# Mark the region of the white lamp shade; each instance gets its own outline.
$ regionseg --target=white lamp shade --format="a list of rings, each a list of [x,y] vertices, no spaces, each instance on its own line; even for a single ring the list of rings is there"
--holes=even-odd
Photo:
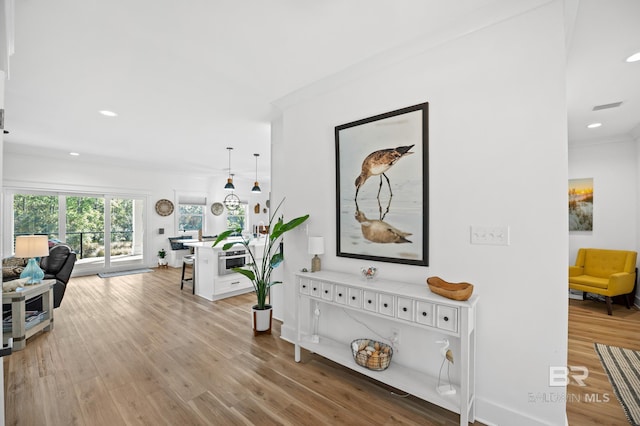
[[[309,237],[308,244],[308,253],[314,255],[319,254],[323,254],[324,252],[324,237],[318,236],[316,237]]]
[[[29,236],[20,236],[16,237],[15,250],[15,257],[27,258],[49,256],[48,237],[45,235],[31,235]]]

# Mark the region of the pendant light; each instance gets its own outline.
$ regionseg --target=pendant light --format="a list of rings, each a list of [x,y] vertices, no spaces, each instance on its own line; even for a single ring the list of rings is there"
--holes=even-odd
[[[233,184],[233,180],[231,172],[230,159],[232,147],[227,147],[226,149],[228,150],[229,154],[229,177],[228,177],[226,185],[224,186],[224,190],[231,191],[232,191],[236,188]]]
[[[223,202],[224,206],[232,213],[239,209],[240,204],[240,200],[238,196],[234,194],[233,189],[231,189],[232,192],[226,196]],[[230,174],[230,180],[232,180],[234,174]]]
[[[253,188],[251,190],[252,193],[261,193],[261,189],[259,186],[258,180],[257,177],[257,163],[259,155],[260,154],[254,153],[254,155],[256,158],[256,176]]]

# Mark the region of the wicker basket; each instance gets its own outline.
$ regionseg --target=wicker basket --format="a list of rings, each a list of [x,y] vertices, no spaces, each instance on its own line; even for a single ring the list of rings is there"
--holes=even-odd
[[[384,343],[369,339],[357,339],[351,342],[352,353],[356,363],[361,366],[371,370],[380,371],[387,369],[390,364],[393,353],[392,347]]]

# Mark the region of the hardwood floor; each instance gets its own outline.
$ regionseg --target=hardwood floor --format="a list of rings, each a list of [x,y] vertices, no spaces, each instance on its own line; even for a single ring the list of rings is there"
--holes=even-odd
[[[12,353],[4,362],[7,425],[306,425],[330,424],[457,425],[460,416],[413,397],[402,398],[394,394],[392,389],[305,351],[301,364],[293,361],[293,345],[280,339],[280,324],[275,320],[273,335],[252,336],[249,313],[254,295],[245,295],[211,303],[191,294],[190,288],[179,289],[179,269],[169,268],[149,273],[101,279],[96,276],[72,278],[62,306],[55,311],[55,330],[29,338],[25,350]],[[596,342],[640,350],[640,311],[615,304],[613,316],[607,316],[603,303],[569,301],[569,366],[587,366],[590,374],[582,388],[573,381],[567,390],[567,414],[570,425],[628,425],[593,347]],[[600,398],[594,402],[585,402],[585,396]]]
[[[15,352],[4,361],[6,414],[6,425],[277,425],[362,424],[405,425],[457,425],[460,416],[413,397],[404,398],[393,394],[393,390],[304,350],[301,364],[295,363],[293,345],[280,339],[280,324],[275,320],[273,335],[252,336],[249,311],[255,297],[250,294],[213,302],[191,295],[191,288],[179,289],[179,270],[169,268],[147,273],[102,279],[95,276],[72,278],[60,308],[56,309],[54,331],[29,338],[25,350]]]
[[[570,425],[629,425],[594,348],[594,342],[636,350],[640,350],[640,311],[635,307],[629,310],[622,305],[614,305],[612,317],[607,315],[605,304],[601,302],[569,300],[569,339],[568,366],[585,366],[588,370],[588,376],[584,381],[585,386],[581,386],[573,379],[567,389],[567,417]]]

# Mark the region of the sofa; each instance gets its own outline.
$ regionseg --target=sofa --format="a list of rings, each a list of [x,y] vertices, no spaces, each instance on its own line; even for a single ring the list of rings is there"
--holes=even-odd
[[[637,274],[636,264],[637,252],[633,251],[586,248],[580,248],[577,253],[575,265],[569,267],[569,289],[583,291],[583,299],[589,293],[601,295],[605,297],[608,315],[612,315],[613,296],[622,296],[628,309],[631,305],[635,294]]]
[[[54,308],[59,307],[62,301],[68,283],[76,261],[76,253],[67,244],[56,244],[49,249],[49,255],[41,258],[40,265],[45,274],[44,279],[56,279],[53,289],[54,301]],[[11,257],[3,260],[3,282],[18,279],[28,259]],[[26,302],[26,310],[35,310],[42,311],[42,302],[41,298],[35,298]],[[3,305],[3,312],[7,311],[7,307]]]

